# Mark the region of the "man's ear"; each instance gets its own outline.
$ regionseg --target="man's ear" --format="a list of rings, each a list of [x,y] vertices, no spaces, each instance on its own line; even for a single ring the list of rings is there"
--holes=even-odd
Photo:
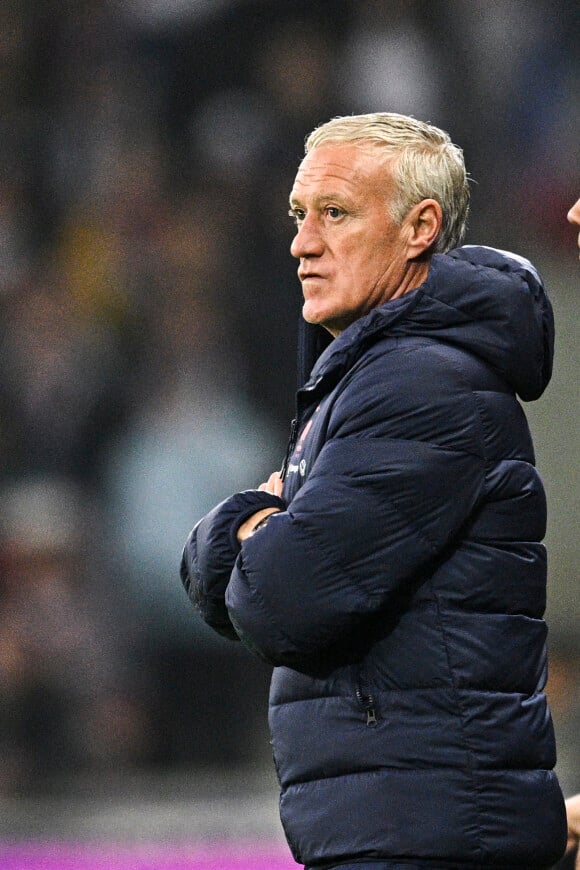
[[[433,199],[426,199],[412,207],[407,216],[409,231],[407,252],[410,259],[415,259],[419,257],[433,245],[440,233],[443,219],[442,209],[439,203]]]

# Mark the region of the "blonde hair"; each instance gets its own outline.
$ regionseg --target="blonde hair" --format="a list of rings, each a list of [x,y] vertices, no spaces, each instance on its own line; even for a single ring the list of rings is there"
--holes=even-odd
[[[318,127],[306,138],[305,153],[325,143],[358,142],[378,147],[386,154],[395,157],[393,172],[397,193],[390,205],[391,218],[399,225],[411,207],[424,199],[431,198],[440,204],[443,214],[442,228],[433,246],[434,253],[443,253],[459,245],[465,233],[469,206],[469,187],[462,149],[453,144],[447,132],[436,127],[399,113],[376,113],[337,117]]]

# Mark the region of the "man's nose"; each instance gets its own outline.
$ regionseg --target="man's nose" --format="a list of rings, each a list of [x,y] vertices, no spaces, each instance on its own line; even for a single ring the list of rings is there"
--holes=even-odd
[[[323,253],[324,244],[319,225],[315,215],[306,215],[298,225],[296,234],[291,244],[290,250],[292,255],[297,258],[319,256]]]

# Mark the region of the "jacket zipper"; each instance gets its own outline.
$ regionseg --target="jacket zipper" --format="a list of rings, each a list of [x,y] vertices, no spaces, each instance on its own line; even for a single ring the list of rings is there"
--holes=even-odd
[[[359,673],[356,691],[356,695],[357,699],[364,709],[366,717],[366,726],[373,727],[377,725],[377,708],[373,696],[370,691],[368,691],[361,674]]]
[[[296,408],[296,415],[291,422],[290,433],[285,455],[280,471],[280,477],[282,482],[285,480],[290,460],[296,446],[301,420],[303,418],[305,409],[307,402],[303,397],[310,398],[312,393],[316,390],[323,377],[318,377],[314,383],[308,387],[304,387],[297,393]]]
[[[285,480],[290,459],[295,448],[298,434],[298,417],[295,417],[291,422],[291,426],[289,438],[285,456],[280,471],[280,477],[283,482]]]

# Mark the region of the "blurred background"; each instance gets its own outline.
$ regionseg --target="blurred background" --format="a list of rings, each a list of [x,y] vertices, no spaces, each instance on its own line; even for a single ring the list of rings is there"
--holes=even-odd
[[[559,772],[566,795],[580,789],[580,645],[578,631],[578,335],[580,267],[575,232],[566,222],[566,211],[580,195],[580,8],[575,0],[278,0],[1,0],[0,15],[0,834],[5,837],[252,836],[280,839],[266,722],[269,669],[236,645],[212,636],[197,618],[181,587],[178,572],[181,548],[190,528],[211,506],[237,489],[255,486],[282,462],[293,404],[300,289],[288,248],[293,234],[286,203],[308,132],[334,115],[383,110],[407,113],[442,126],[463,149],[473,182],[468,241],[513,250],[535,261],[551,290],[558,335],[555,374],[546,396],[527,410],[548,495],[550,693],[559,744]]]

